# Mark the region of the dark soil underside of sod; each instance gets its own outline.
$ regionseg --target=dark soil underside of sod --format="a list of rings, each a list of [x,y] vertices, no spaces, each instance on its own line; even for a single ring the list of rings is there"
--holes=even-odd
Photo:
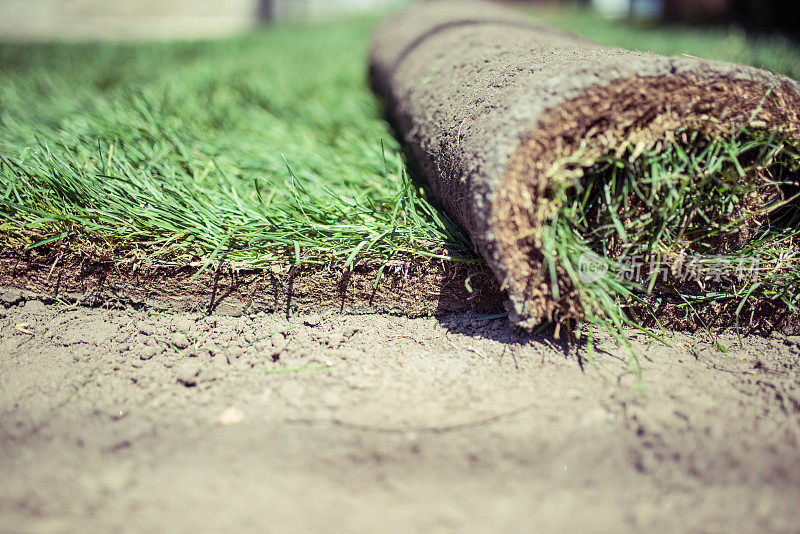
[[[484,266],[438,261],[391,262],[384,267],[378,280],[378,271],[382,264],[365,262],[346,269],[334,265],[323,267],[312,265],[276,265],[269,269],[237,269],[226,263],[196,275],[198,267],[155,265],[112,257],[88,257],[44,249],[18,250],[4,246],[0,251],[0,286],[30,290],[56,299],[61,298],[91,304],[119,301],[125,304],[138,304],[184,311],[203,311],[224,315],[284,311],[290,313],[307,311],[334,310],[349,313],[392,313],[413,316],[426,316],[471,310],[491,314],[502,312],[502,296],[495,278]]]
[[[263,312],[282,312],[288,316],[295,313],[333,311],[353,314],[385,313],[419,317],[471,311],[491,316],[503,313],[504,295],[494,277],[484,265],[442,261],[391,263],[384,267],[376,284],[381,263],[360,263],[347,270],[343,266],[277,265],[269,269],[239,269],[227,264],[197,274],[197,267],[154,265],[132,260],[120,261],[118,257],[82,256],[44,247],[25,251],[5,246],[0,249],[0,288],[26,290],[46,300],[69,302],[94,307],[134,306],[167,311],[198,311],[218,315],[239,315]],[[654,295],[647,305],[632,305],[626,309],[641,325],[654,329],[661,327],[683,330],[718,329],[736,326],[744,332],[766,333],[775,331],[790,335],[800,334],[800,314],[767,300],[752,300],[737,314],[738,300],[712,302],[688,306],[676,297]]]

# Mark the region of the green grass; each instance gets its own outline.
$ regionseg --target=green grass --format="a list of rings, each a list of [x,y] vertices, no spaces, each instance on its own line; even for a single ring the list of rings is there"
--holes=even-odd
[[[570,159],[571,174],[579,169],[583,175],[552,193],[557,212],[542,239],[555,293],[559,285],[555,273],[562,271],[578,291],[583,308],[593,320],[618,316],[619,304],[649,295],[681,295],[686,306],[711,300],[734,302],[736,320],[749,299],[767,299],[793,310],[800,305],[800,146],[781,139],[775,134],[743,131],[732,139],[714,139],[685,130],[664,147],[651,148],[636,156],[632,148],[582,160],[580,154]],[[600,269],[587,274],[587,267]]]
[[[381,119],[378,104],[365,85],[365,53],[372,21],[358,20],[330,26],[280,27],[222,42],[130,45],[97,44],[0,48],[0,121],[0,210],[3,232],[28,246],[57,242],[72,248],[98,248],[124,255],[136,249],[155,261],[187,263],[226,259],[255,267],[277,261],[349,263],[363,257],[388,258],[427,256],[472,258],[464,236],[444,217],[428,205],[407,179],[399,147]]]
[[[224,259],[252,267],[274,263],[352,263],[367,258],[381,260],[432,257],[478,262],[465,235],[429,204],[407,178],[401,150],[381,118],[380,107],[365,83],[366,50],[375,19],[365,18],[323,25],[279,26],[223,41],[135,44],[0,45],[0,233],[15,246],[52,246],[83,254],[103,254],[206,267]],[[542,12],[543,19],[609,45],[743,62],[800,78],[800,50],[784,40],[770,39],[749,43],[737,29],[648,28],[613,24],[576,11]]]

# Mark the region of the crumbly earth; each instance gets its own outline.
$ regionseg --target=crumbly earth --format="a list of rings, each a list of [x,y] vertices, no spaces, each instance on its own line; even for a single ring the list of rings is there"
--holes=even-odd
[[[768,337],[720,335],[721,352],[708,334],[667,332],[668,347],[632,331],[631,338],[644,370],[639,389],[626,352],[611,340],[604,340],[590,363],[584,347],[553,338],[552,331],[534,335],[511,329],[506,319],[484,318],[474,313],[417,319],[389,316],[259,314],[239,317],[44,304],[29,294],[7,289],[0,298],[0,532],[151,531],[203,532],[229,530],[373,532],[377,531],[510,532],[524,531],[789,532],[800,526],[800,337],[777,334]]]

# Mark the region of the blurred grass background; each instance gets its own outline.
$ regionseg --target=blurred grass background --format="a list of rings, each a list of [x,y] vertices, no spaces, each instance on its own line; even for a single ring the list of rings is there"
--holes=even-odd
[[[661,24],[651,21],[638,21],[612,20],[602,17],[590,10],[568,7],[559,9],[528,9],[530,13],[548,22],[606,45],[636,50],[644,50],[670,56],[685,54],[703,58],[742,63],[766,69],[800,79],[800,44],[780,33],[759,32],[748,34],[739,24],[711,25]]]

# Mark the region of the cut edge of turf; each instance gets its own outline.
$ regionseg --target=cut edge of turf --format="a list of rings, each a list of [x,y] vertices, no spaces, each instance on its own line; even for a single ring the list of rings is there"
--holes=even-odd
[[[772,330],[778,325],[796,324],[800,308],[800,144],[774,132],[742,130],[730,137],[709,137],[696,131],[680,129],[648,147],[623,145],[615,150],[586,157],[579,155],[559,162],[570,172],[551,198],[555,214],[542,229],[543,270],[554,290],[573,290],[584,314],[579,322],[621,332],[623,327],[646,328],[652,333],[663,327],[708,329],[717,324],[747,330]]]
[[[141,258],[122,259],[112,254],[80,254],[67,247],[50,247],[24,248],[3,245],[0,249],[0,287],[24,289],[52,298],[87,304],[115,302],[121,304],[179,311],[194,311],[212,314],[235,315],[269,312],[293,313],[329,310],[353,314],[376,313],[399,314],[414,317],[471,311],[495,314],[502,311],[502,295],[493,274],[483,265],[439,260],[395,261],[388,262],[364,260],[349,266],[334,264],[327,265],[276,263],[261,268],[241,267],[230,261],[216,262],[200,272],[198,266],[156,264]]]
[[[493,205],[493,220],[497,228],[497,257],[504,258],[493,266],[510,296],[510,315],[513,321],[524,326],[532,326],[544,319],[569,325],[573,322],[599,325],[612,332],[621,332],[625,326],[641,327],[641,319],[630,320],[622,309],[626,307],[643,307],[656,316],[664,310],[658,305],[666,297],[684,295],[662,288],[659,296],[652,286],[638,292],[609,275],[599,278],[609,286],[595,292],[578,278],[577,256],[589,250],[581,236],[554,234],[561,205],[568,201],[558,196],[582,181],[596,163],[604,158],[636,162],[642,154],[663,152],[680,132],[698,132],[712,139],[734,139],[743,132],[758,130],[780,139],[798,139],[800,102],[790,83],[769,87],[759,82],[736,80],[720,77],[706,80],[685,74],[672,77],[655,76],[626,79],[596,87],[550,111],[515,152]],[[680,306],[694,311],[700,324],[710,324],[714,319],[702,316],[703,303],[681,299]],[[731,325],[738,326],[748,303],[746,299],[735,303],[737,314]],[[709,103],[702,93],[708,85],[713,86],[719,98]],[[606,258],[598,258],[610,271],[614,265]],[[615,221],[623,228],[630,221]]]
[[[160,312],[195,312],[213,315],[242,316],[261,312],[287,314],[331,312],[350,314],[381,313],[414,317],[439,316],[454,313],[472,312],[490,317],[503,317],[505,296],[493,274],[484,265],[440,260],[416,260],[400,262],[361,261],[352,266],[303,264],[298,266],[286,263],[260,268],[241,268],[230,262],[219,262],[198,274],[198,266],[153,264],[143,260],[122,259],[110,254],[79,254],[66,247],[46,246],[29,249],[3,245],[0,249],[0,291],[24,290],[50,303],[112,308],[134,307]],[[653,333],[662,328],[690,331],[704,330],[717,331],[736,326],[744,332],[765,334],[776,331],[789,335],[800,335],[800,313],[762,299],[752,299],[742,311],[732,302],[707,301],[689,305],[676,296],[653,294],[645,301],[626,304],[625,313],[633,319],[626,327],[650,329]],[[17,303],[10,296],[3,299],[6,306]],[[566,331],[561,337],[573,338],[572,331]],[[743,319],[736,325],[737,310]],[[559,329],[556,324],[555,337],[559,337]]]

